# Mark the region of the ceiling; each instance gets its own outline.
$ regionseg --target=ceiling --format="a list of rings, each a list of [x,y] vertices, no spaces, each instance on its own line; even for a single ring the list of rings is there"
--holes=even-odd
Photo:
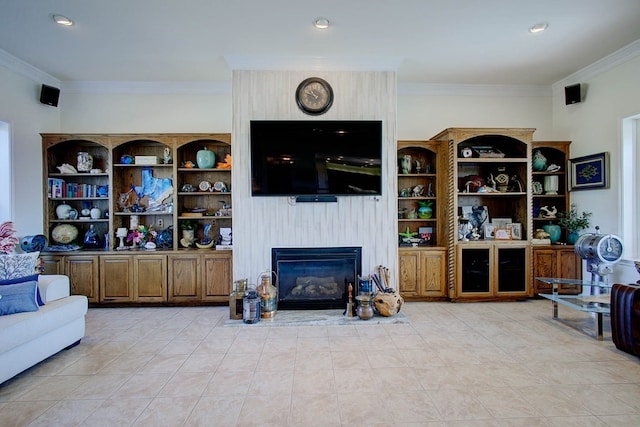
[[[640,0],[624,0],[301,0],[120,0],[98,1],[76,0],[0,0],[0,49],[63,82],[86,81],[117,82],[230,82],[232,68],[279,69],[395,69],[400,83],[534,85],[550,85],[639,39],[640,35]],[[52,13],[63,14],[76,22],[72,27],[58,26],[51,18]],[[332,25],[326,30],[315,30],[311,21],[320,16],[328,18]],[[546,32],[531,34],[527,29],[538,22],[549,22]]]

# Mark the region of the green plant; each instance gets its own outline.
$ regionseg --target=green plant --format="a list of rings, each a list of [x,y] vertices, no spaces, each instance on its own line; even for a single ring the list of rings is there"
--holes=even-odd
[[[570,210],[567,212],[558,212],[557,216],[559,219],[559,225],[564,228],[569,232],[576,232],[588,228],[590,225],[590,219],[593,213],[584,211],[580,214],[578,214],[577,207],[575,204],[571,204]]]
[[[180,222],[180,226],[181,230],[196,230],[197,228],[197,224],[195,221],[189,220],[183,220],[181,221]]]

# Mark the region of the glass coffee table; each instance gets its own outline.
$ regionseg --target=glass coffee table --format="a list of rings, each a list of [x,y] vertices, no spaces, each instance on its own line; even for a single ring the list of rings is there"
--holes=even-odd
[[[552,294],[538,294],[542,297],[553,301],[553,318],[559,321],[558,314],[558,304],[580,311],[595,314],[596,320],[596,339],[602,341],[603,339],[603,315],[610,315],[610,290],[613,285],[602,282],[593,282],[585,280],[554,278],[536,277],[537,280],[547,284],[552,285]],[[558,295],[558,286],[563,284],[568,285],[580,285],[585,287],[590,285],[593,295]]]

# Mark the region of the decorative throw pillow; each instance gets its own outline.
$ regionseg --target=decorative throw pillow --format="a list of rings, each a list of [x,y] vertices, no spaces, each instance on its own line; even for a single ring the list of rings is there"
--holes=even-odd
[[[12,279],[4,280],[0,280],[0,286],[6,285],[17,284],[32,281],[38,282],[38,274]],[[37,305],[42,306],[46,304],[43,302],[38,286],[36,288]]]
[[[28,281],[30,282],[18,283],[20,284],[7,285],[0,287],[0,315],[7,315],[17,313],[38,311],[39,308],[36,302],[36,297],[37,281]]]
[[[30,253],[18,254],[0,255],[0,280],[16,279],[17,278],[29,276],[34,274],[38,257],[39,257],[39,252],[32,252]]]

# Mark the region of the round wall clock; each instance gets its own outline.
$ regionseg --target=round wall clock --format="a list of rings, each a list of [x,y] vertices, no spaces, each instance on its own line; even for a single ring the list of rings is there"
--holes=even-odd
[[[333,91],[329,83],[322,79],[317,77],[313,77],[303,80],[298,86],[296,92],[296,101],[300,109],[307,114],[312,115],[321,115],[328,111],[333,102]]]

